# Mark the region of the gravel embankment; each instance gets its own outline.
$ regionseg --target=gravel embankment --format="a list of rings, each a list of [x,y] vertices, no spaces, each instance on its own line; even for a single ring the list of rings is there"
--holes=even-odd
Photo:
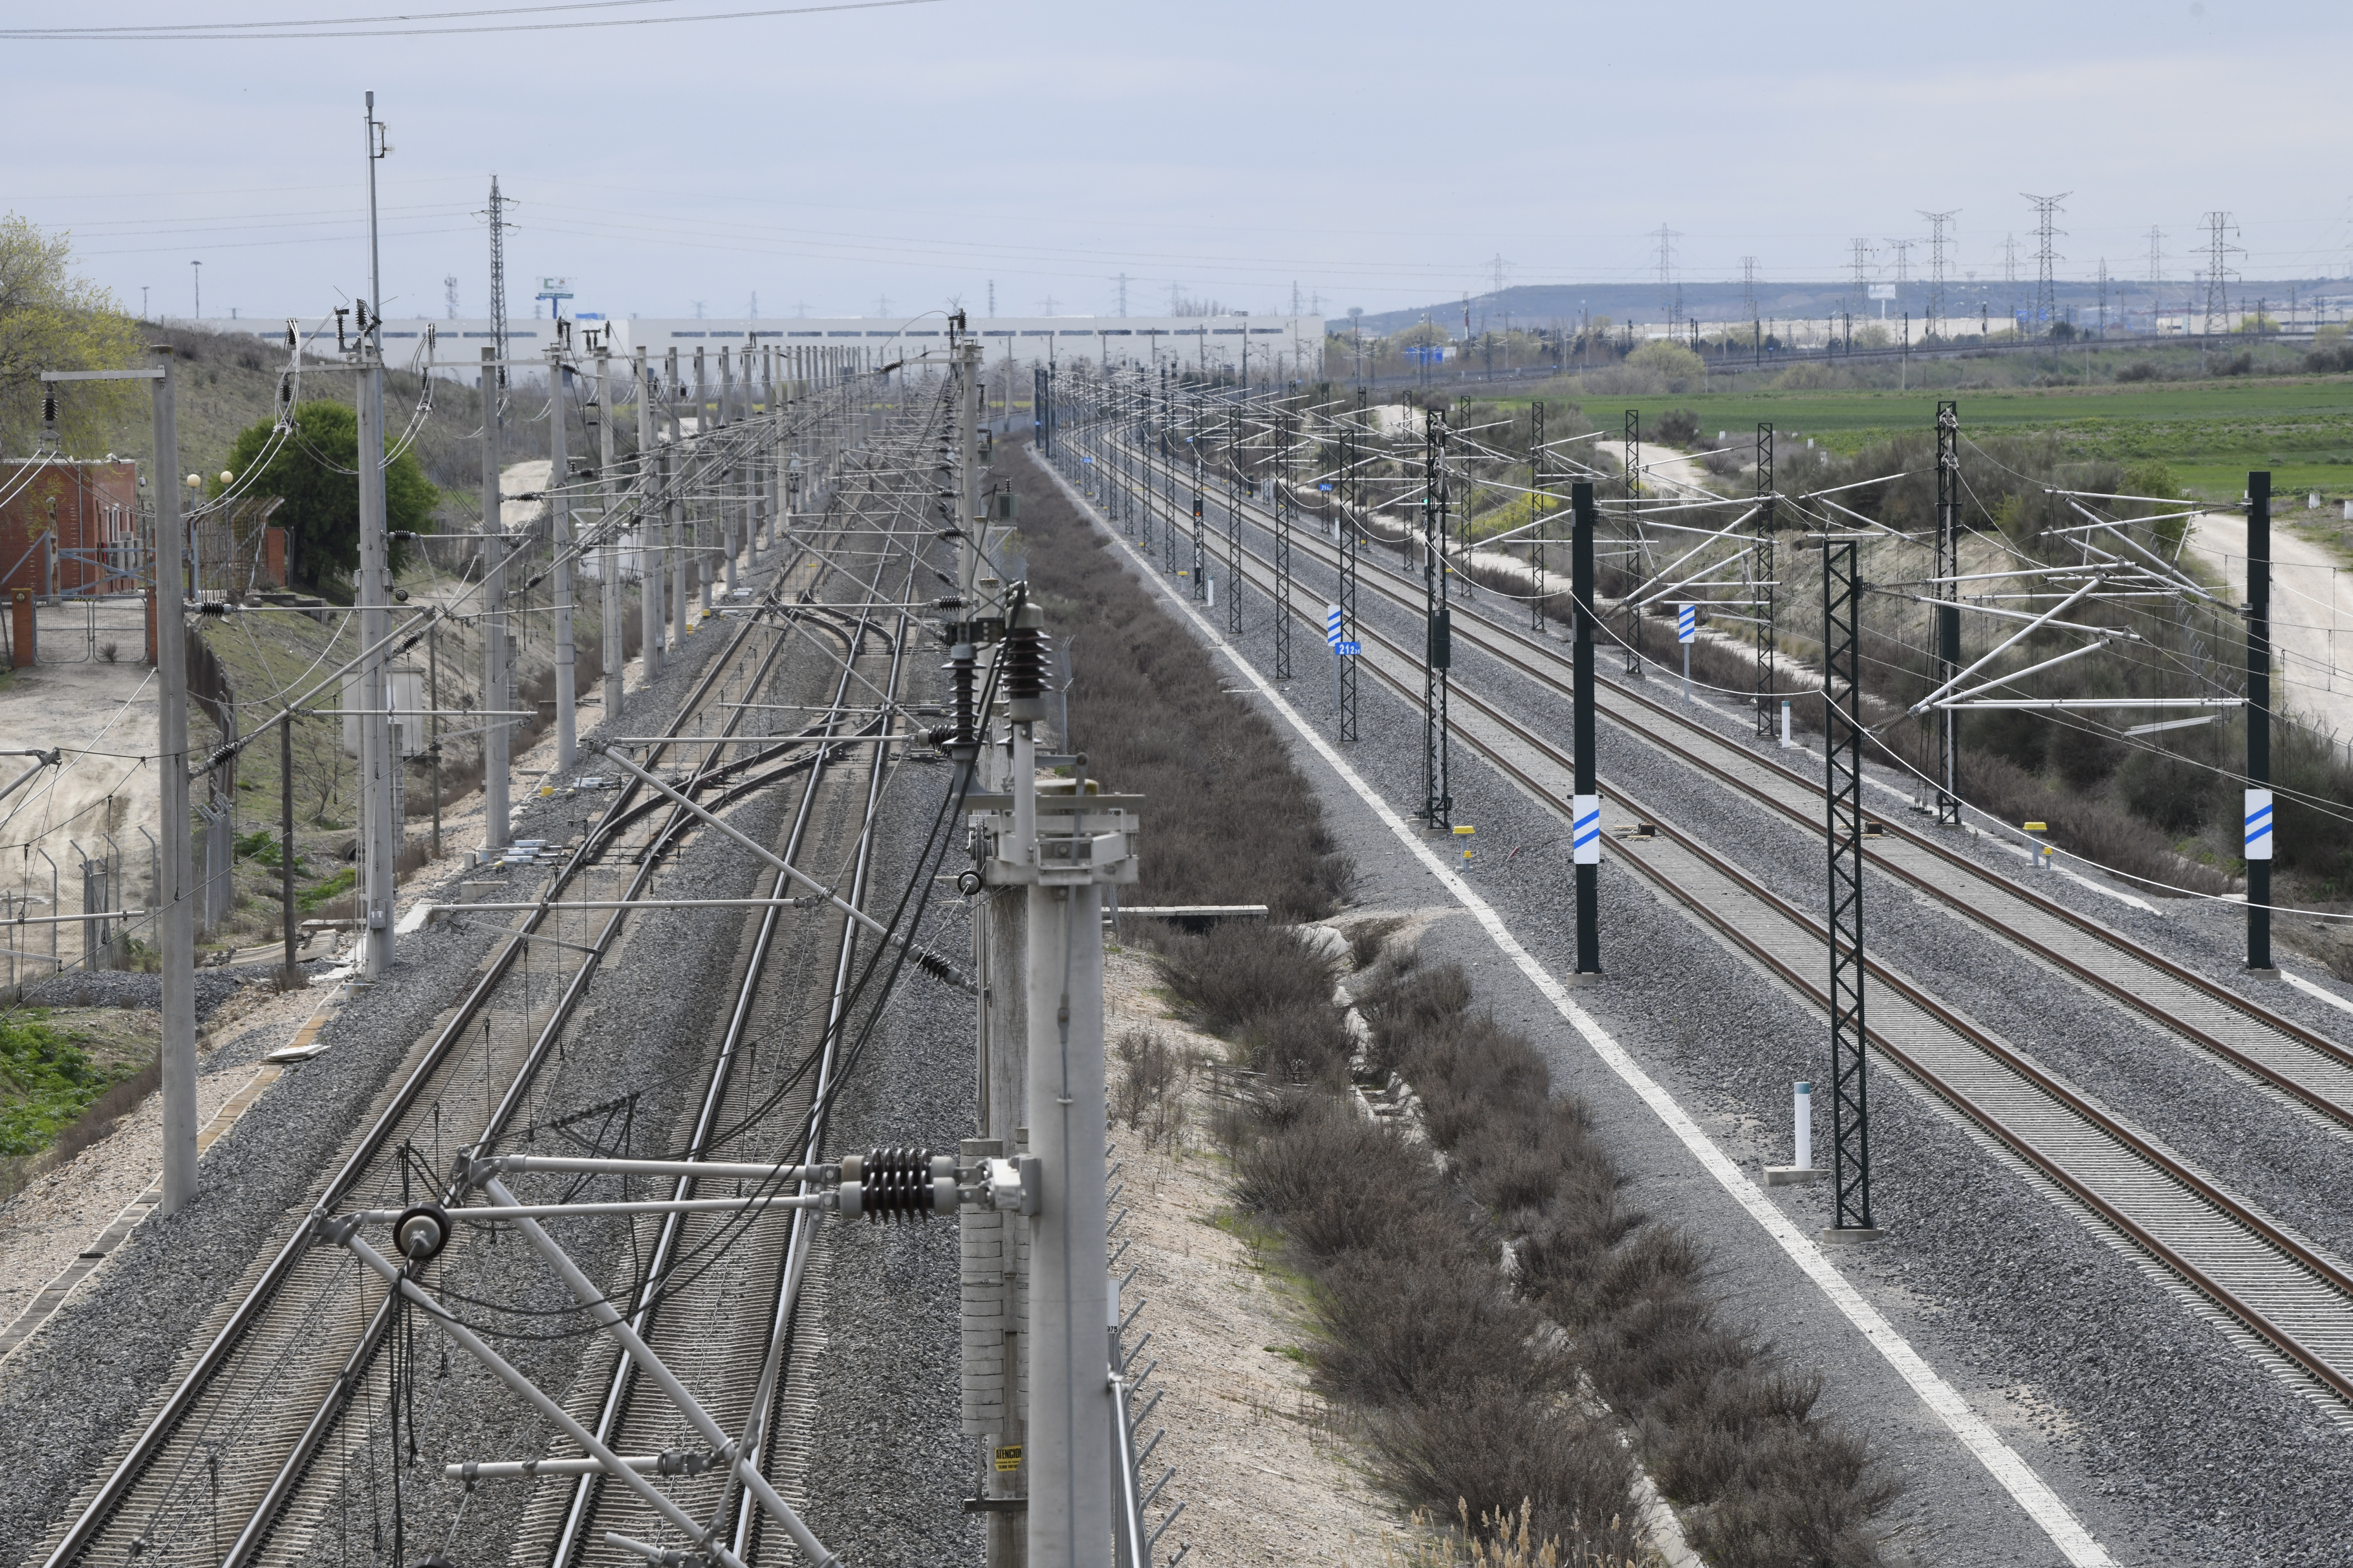
[[[2348,1458],[2348,1430],[2217,1326],[1988,1150],[1948,1110],[1881,1070],[1873,1100],[1874,1210],[1889,1238],[1832,1260],[2064,1500],[2121,1563],[2316,1563],[2342,1556],[2330,1491]],[[1898,1550],[1936,1563],[2056,1563],[2056,1550],[1849,1325],[1467,920],[1451,919],[1424,940],[1432,955],[1460,957],[1497,1014],[1546,1041],[1563,1085],[1588,1097],[1631,1179],[1629,1204],[1687,1227],[1713,1249],[1727,1298],[1750,1314],[1757,1331],[1826,1373],[1825,1406],[1855,1422],[1911,1483],[1894,1527]],[[1602,912],[1607,976],[1575,994],[1726,1151],[1748,1167],[1787,1161],[1789,1082],[1826,1077],[1820,1018],[1605,858]],[[2016,960],[1966,941],[1950,921],[1872,882],[1873,945],[2019,1043],[2071,1054],[2061,1064],[2168,1138],[2200,1112],[2224,1125],[2196,1148],[2220,1162],[2232,1138],[2284,1145],[2231,1169],[2253,1186],[2267,1166],[2322,1188],[2300,1215],[2321,1221],[2344,1161],[2327,1141],[2120,1012],[2026,992]],[[1565,824],[1457,745],[1454,753],[1455,820],[1478,827],[1470,877],[1525,945],[1556,975],[1575,966]],[[1601,765],[1689,826],[1811,904],[1820,901],[1819,852],[1719,798],[1666,795],[1679,785],[1605,726]],[[1293,748],[1357,865],[1365,908],[1444,904],[1445,893],[1310,750]],[[1366,679],[1350,763],[1403,813],[1420,801],[1419,713]],[[1303,626],[1293,633],[1301,678],[1285,693],[1311,723],[1331,723],[1328,658]],[[2157,918],[2185,960],[2222,973],[2231,958],[2195,937],[2211,920]],[[1271,669],[1266,600],[1248,588],[1244,656]],[[1822,1188],[1778,1188],[1771,1194],[1805,1229],[1828,1222]],[[2063,897],[2109,921],[2126,910],[2073,885]],[[1496,678],[1469,654],[1456,674],[1494,690]],[[1365,595],[1365,612],[1397,632],[1413,628]],[[1328,580],[1302,569],[1302,594],[1325,593]]]

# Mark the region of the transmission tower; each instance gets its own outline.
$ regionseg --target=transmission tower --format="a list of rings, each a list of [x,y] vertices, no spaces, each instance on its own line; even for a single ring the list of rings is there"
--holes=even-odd
[[[2238,233],[2227,212],[2218,211],[2207,213],[2201,220],[2209,229],[2205,326],[2205,335],[2211,337],[2222,329],[2227,314],[2227,282],[2232,274],[2227,263],[2228,255],[2240,253],[2241,247],[2228,244],[2224,232]]]
[[[455,321],[459,313],[459,277],[455,274],[445,275],[445,305],[448,319]]]
[[[1683,237],[1662,223],[1656,235],[1657,242],[1656,262],[1662,309],[1667,314],[1671,331],[1674,318],[1674,304],[1672,283],[1674,249],[1672,241]]]
[[[1942,213],[1918,212],[1931,223],[1929,296],[1926,303],[1931,332],[1938,331],[1945,310],[1945,286],[1948,277],[1946,247],[1947,226],[1961,209],[1955,209]]]
[[[1129,280],[1128,275],[1123,272],[1115,279],[1117,287],[1117,308],[1119,317],[1124,319],[1127,314],[1127,287]],[[993,284],[991,314],[993,315]]]
[[[1897,301],[1900,306],[1903,297],[1903,290],[1909,281],[1908,266],[1908,251],[1918,240],[1907,238],[1903,239],[1890,238],[1883,241],[1895,254],[1895,282],[1897,289]]]
[[[507,385],[508,325],[502,234],[507,225],[503,216],[503,201],[496,174],[492,174],[488,210],[490,239],[490,317],[492,345],[497,353],[499,387],[502,392]]]
[[[1753,351],[1761,361],[1761,318],[1756,289],[1757,258],[1751,256],[1742,258],[1744,292],[1743,300],[1744,311],[1751,318],[1752,329]]]
[[[2042,333],[2048,334],[2057,324],[2053,265],[2057,258],[2052,243],[2054,237],[2063,232],[2053,227],[2054,216],[2070,192],[2045,197],[2021,192],[2021,196],[2034,204],[2037,211],[2037,286],[2036,318]]]
[[[2004,241],[2004,274],[2006,289],[2006,306],[2011,330],[2017,331],[2019,325],[2019,315],[2017,306],[2017,247],[2014,235],[2006,234]]]
[[[1858,305],[1863,305],[1867,299],[1870,261],[1870,243],[1866,238],[1856,237],[1852,240],[1852,300]]]

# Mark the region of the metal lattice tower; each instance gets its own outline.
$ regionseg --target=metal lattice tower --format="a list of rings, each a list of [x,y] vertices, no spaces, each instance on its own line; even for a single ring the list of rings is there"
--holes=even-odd
[[[1757,735],[1767,737],[1775,731],[1771,694],[1774,686],[1776,576],[1774,436],[1772,424],[1759,422],[1757,432],[1756,463],[1758,511],[1753,562],[1757,623],[1755,654]]]
[[[1339,446],[1340,479],[1334,490],[1340,518],[1338,599],[1344,637],[1358,637],[1359,547],[1352,499],[1360,500],[1356,445],[1359,425],[1355,422],[1343,425]],[[1338,740],[1345,744],[1359,740],[1356,658],[1339,658],[1336,688]],[[1358,395],[1358,419],[1362,419],[1365,401],[1361,389]]]
[[[1930,331],[1937,331],[1946,309],[1946,286],[1948,276],[1947,251],[1947,228],[1960,209],[1953,209],[1940,214],[1920,210],[1918,214],[1931,223],[1929,290],[1927,308]]]
[[[1656,233],[1657,246],[1656,262],[1662,309],[1666,313],[1671,331],[1676,315],[1672,280],[1673,241],[1683,237],[1663,223]]]
[[[1177,570],[1180,531],[1177,526],[1176,437],[1176,406],[1171,374],[1164,368],[1162,385],[1162,427],[1160,439],[1165,518],[1163,535],[1165,570],[1173,576]]]
[[[1270,479],[1275,489],[1274,563],[1275,567],[1273,621],[1275,679],[1283,680],[1293,679],[1293,576],[1292,552],[1296,500],[1291,472],[1293,431],[1288,414],[1279,417],[1275,424],[1276,462]]]
[[[2148,232],[2149,247],[2148,256],[2149,265],[2148,279],[2152,299],[2152,330],[2155,330],[2157,318],[2160,309],[2158,298],[2162,281],[2164,254],[2161,245],[2165,237],[2160,226],[2153,226]]]
[[[1624,595],[1628,624],[1625,640],[1624,674],[1635,678],[1642,677],[1641,620],[1632,587],[1639,585],[1642,547],[1639,511],[1631,511],[1630,531],[1631,552],[1626,570],[1630,583]],[[1641,431],[1639,408],[1626,410],[1623,436],[1629,501],[1639,502],[1641,489]]]
[[[1960,634],[1957,597],[1960,495],[1957,450],[1959,425],[1957,401],[1939,401],[1936,419],[1937,513],[1934,631],[1939,687],[1949,687],[1958,674]],[[1946,707],[1931,714],[1936,735],[1936,820],[1939,826],[1958,826],[1961,819],[1957,784],[1957,710]]]
[[[2006,235],[2004,241],[2004,275],[2006,289],[2006,307],[2010,329],[2015,332],[2020,327],[2017,301],[2017,249],[2014,235]]]
[[[2224,233],[2237,233],[2228,212],[2217,211],[2205,214],[2202,220],[2208,230],[2205,321],[2204,333],[2208,338],[2227,328],[2227,282],[2232,274],[2227,262],[2228,256],[2240,252],[2240,247],[2228,244]]]
[[[1897,289],[1897,302],[1900,306],[1903,297],[1903,290],[1909,281],[1908,266],[1909,248],[1920,242],[1913,238],[1888,238],[1883,242],[1895,253],[1895,282]]]
[[[1451,626],[1445,552],[1448,500],[1444,476],[1445,426],[1442,410],[1425,409],[1423,520],[1426,635],[1423,705],[1424,734],[1422,818],[1431,826],[1451,826],[1449,679],[1451,661]]]
[[[1862,594],[1855,540],[1851,536],[1824,542],[1826,828],[1827,838],[1833,1167],[1837,1229],[1872,1230],[1862,913],[1862,791],[1859,614]]]
[[[1192,553],[1192,596],[1197,600],[1206,600],[1208,560],[1202,461],[1202,426],[1199,401],[1197,394],[1192,424],[1194,436],[1189,443],[1191,455]]]
[[[1852,252],[1852,298],[1858,303],[1866,301],[1869,278],[1871,247],[1867,237],[1855,237],[1851,240]]]
[[[1237,636],[1242,631],[1243,620],[1240,594],[1242,556],[1241,528],[1239,497],[1241,459],[1238,437],[1238,406],[1229,403],[1228,429],[1227,529],[1229,583],[1228,628]]]
[[[1541,632],[1545,617],[1544,604],[1546,593],[1546,542],[1549,511],[1543,488],[1542,462],[1545,441],[1545,408],[1541,399],[1532,402],[1529,454],[1529,483],[1531,505],[1535,511],[1532,552],[1534,591],[1531,596],[1531,629]]]
[[[1751,318],[1753,348],[1761,359],[1761,312],[1756,289],[1757,257],[1742,257],[1743,279],[1743,310]]]
[[[2036,243],[2037,287],[2035,321],[2040,323],[2038,335],[2048,335],[2058,323],[2054,270],[2057,256],[2053,247],[2054,237],[2064,232],[2054,229],[2054,216],[2069,192],[2045,197],[2021,193],[2023,197],[2035,205],[2037,213]]]

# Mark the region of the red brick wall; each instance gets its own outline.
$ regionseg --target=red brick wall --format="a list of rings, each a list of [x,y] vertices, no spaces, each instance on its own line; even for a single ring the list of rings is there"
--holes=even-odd
[[[58,555],[56,588],[64,593],[84,590],[126,592],[139,585],[130,577],[108,569],[110,523],[125,542],[120,554],[125,565],[132,560],[139,499],[135,465],[128,461],[44,464],[8,460],[0,466],[0,593],[23,588],[38,594],[47,588],[43,551],[36,546],[47,538],[54,522]]]

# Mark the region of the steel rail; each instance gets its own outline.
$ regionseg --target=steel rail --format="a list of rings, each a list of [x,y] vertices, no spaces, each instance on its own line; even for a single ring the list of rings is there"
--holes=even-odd
[[[1940,1026],[2173,1184],[2328,1289],[2353,1313],[2353,1276],[2258,1211],[2225,1192],[2152,1141],[2133,1131],[2023,1054],[1995,1038],[1866,953],[1863,959],[1872,976]],[[2062,1159],[1875,1027],[1870,1042],[2008,1149],[2068,1192],[2147,1254],[2240,1321],[2337,1395],[2353,1404],[2353,1379],[2211,1269],[2152,1231],[2064,1164]],[[1718,931],[1820,1009],[1830,1005],[1826,992],[1726,913],[1619,841],[1610,840],[1613,853]],[[1698,840],[1603,779],[1603,792],[1640,815],[1814,943],[1828,943],[1828,929]],[[1573,762],[1538,732],[1459,686],[1455,694],[1564,773],[1573,773]],[[1472,731],[1463,738],[1493,763],[1556,814],[1565,795]],[[1376,677],[1404,697],[1416,697],[1418,688],[1376,658]],[[1373,628],[1360,628],[1402,665],[1413,662],[1410,650]]]
[[[718,1063],[700,1110],[688,1160],[701,1160],[708,1148],[731,1085],[725,1067],[733,1061],[765,976],[770,946],[783,917],[781,908],[765,910],[738,984]],[[579,1478],[546,1561],[561,1568],[575,1562],[598,1535],[593,1519],[605,1492],[602,1473]],[[625,1357],[618,1360],[600,1406],[596,1432],[600,1441],[609,1442],[626,1420],[638,1386],[633,1362]],[[784,858],[796,859],[811,818],[821,778],[814,768],[798,806]],[[652,1262],[644,1274],[649,1290],[659,1285],[684,1225],[675,1218],[664,1225]],[[848,714],[851,660],[845,660],[826,722],[830,729]],[[644,1337],[660,1331],[658,1296],[638,1302],[631,1324]],[[883,637],[894,677],[905,652],[903,617],[898,633]],[[870,602],[878,598],[887,563],[879,564],[868,589]],[[726,1478],[721,1518],[737,1495],[732,1471]],[[877,748],[870,776],[880,784],[886,748]],[[861,828],[861,842],[870,836],[874,786],[871,784],[867,824]],[[690,1174],[676,1183],[679,1195],[686,1195],[697,1179]],[[797,1212],[792,1229],[797,1238],[807,1222]],[[777,871],[773,896],[780,897],[786,875]],[[861,629],[873,619],[870,611],[860,610],[859,621]],[[862,882],[853,878],[853,902]]]
[[[1873,866],[1933,898],[1999,941],[2031,953],[2342,1126],[2353,1129],[2353,1103],[2315,1088],[2052,943],[2034,938],[1965,897],[1950,883],[1923,875],[1866,841],[1863,851]],[[1969,884],[2020,901],[2134,963],[2154,971],[2264,1030],[2353,1070],[2353,1049],[2033,889],[2002,877],[1936,838],[1901,822],[1877,818],[1886,834],[1965,874]],[[1518,629],[1492,620],[1472,602],[1469,615],[1453,624],[1454,637],[1554,691],[1567,662],[1559,649]],[[1606,700],[1628,700],[1789,788],[1820,799],[1822,784],[1745,747],[1648,695],[1605,676],[1597,682]],[[1696,767],[1819,837],[1825,830],[1820,818],[1651,729],[1612,710],[1604,702],[1597,710],[1636,737]],[[1374,574],[1374,592],[1403,610],[1419,611],[1419,598]],[[1324,565],[1335,565],[1328,541],[1303,534],[1300,542]],[[1260,509],[1244,504],[1243,510],[1262,531],[1269,526]],[[1539,654],[1554,669],[1540,668],[1521,653]],[[1245,551],[1263,566],[1264,556]],[[1458,682],[1454,693],[1469,695]]]
[[[71,1524],[46,1561],[47,1568],[63,1568],[79,1559],[164,1450],[167,1444],[271,1306],[314,1237],[317,1212],[335,1204],[357,1184],[382,1153],[404,1118],[417,1105],[494,991],[513,969],[529,936],[560,904],[560,891],[621,828],[621,817],[638,792],[634,785],[617,797],[606,818],[558,872],[539,911],[531,914],[482,973],[459,1010],[323,1189],[311,1216],[302,1221]],[[281,1468],[220,1568],[234,1568],[249,1553],[257,1522],[265,1525],[288,1499],[301,1466],[290,1462]],[[289,1459],[307,1461],[349,1394],[358,1363],[338,1376],[328,1400],[301,1436]],[[688,695],[681,717],[698,711],[759,621],[740,622],[735,637]],[[554,1021],[527,1058],[491,1127],[501,1126],[544,1057],[557,1025]],[[688,819],[673,806],[673,818],[659,837],[680,830]],[[382,1338],[381,1312],[364,1338],[371,1346]],[[617,913],[598,945],[606,945],[620,922]],[[576,983],[566,994],[565,1006],[575,1001],[581,986]],[[775,580],[780,584],[794,568],[784,566]],[[576,973],[584,977],[595,965],[586,961]]]

